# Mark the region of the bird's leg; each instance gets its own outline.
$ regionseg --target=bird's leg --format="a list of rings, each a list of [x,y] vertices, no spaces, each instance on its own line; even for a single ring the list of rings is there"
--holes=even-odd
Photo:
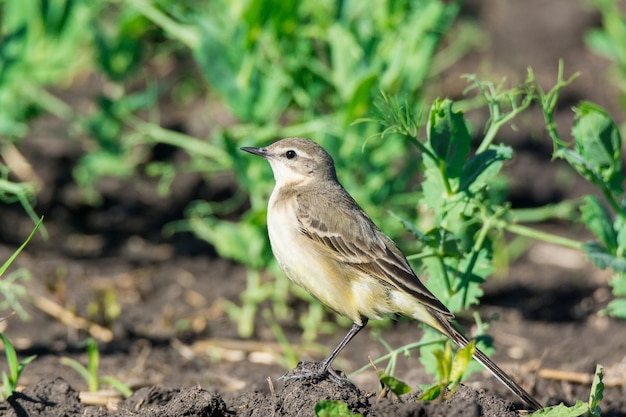
[[[279,379],[306,378],[312,378],[321,377],[327,375],[339,382],[340,384],[344,384],[348,380],[341,377],[331,369],[331,364],[342,350],[367,323],[367,319],[363,319],[363,323],[360,324],[355,322],[342,340],[326,359],[320,362],[312,369],[305,368],[302,363],[299,364],[297,370],[290,372]]]
[[[342,340],[326,359],[325,359],[318,364],[318,369],[321,374],[329,372],[330,367],[332,363],[341,351],[356,335],[367,323],[367,319],[364,319],[363,324],[354,323],[349,331]]]

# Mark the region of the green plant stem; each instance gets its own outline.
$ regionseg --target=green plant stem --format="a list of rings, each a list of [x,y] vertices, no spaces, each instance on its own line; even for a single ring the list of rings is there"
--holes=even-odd
[[[576,240],[571,239],[544,232],[519,224],[509,224],[504,226],[504,229],[515,234],[559,245],[578,250],[583,250],[584,244]]]
[[[455,292],[457,292],[462,289],[463,290],[462,305],[461,303],[462,308],[467,308],[467,297],[469,286],[469,281],[480,252],[483,247],[487,234],[492,226],[495,217],[489,217],[483,224],[473,245],[470,260],[459,284]]]
[[[377,364],[388,359],[390,359],[404,352],[413,350],[418,349],[425,346],[433,345],[445,342],[448,338],[442,337],[436,339],[428,341],[422,341],[409,344],[393,350],[386,354],[372,361],[375,364]],[[353,372],[348,377],[352,377],[370,368],[371,364],[367,364]]]
[[[551,204],[536,208],[518,209],[514,209],[508,210],[511,216],[517,223],[535,223],[553,219],[574,220],[578,218],[579,214],[577,210],[581,203],[577,198],[576,200],[568,200],[554,204]]]
[[[71,120],[75,115],[73,108],[64,101],[58,98],[44,89],[45,88],[39,88],[33,85],[27,84],[22,87],[22,93],[27,97],[46,111],[63,120]]]
[[[166,129],[154,123],[146,122],[138,118],[134,118],[131,122],[131,126],[139,132],[149,137],[155,142],[167,144],[184,149],[191,154],[196,155],[201,155],[221,163],[222,168],[229,168],[231,159],[230,155],[221,147],[185,134]]]
[[[193,50],[199,49],[201,42],[200,34],[196,27],[185,25],[175,21],[160,10],[151,2],[143,0],[126,0],[125,2],[130,4],[134,7],[147,18],[165,30],[169,35],[178,40]]]
[[[602,180],[600,188],[604,196],[614,211],[621,217],[626,218],[626,212],[622,206],[615,200],[615,197],[611,191]]]
[[[396,367],[398,354],[391,356],[385,370],[386,373],[390,375],[394,375]],[[377,337],[379,341],[385,348],[388,352],[392,352],[394,350],[381,336]]]
[[[518,89],[514,89],[504,93],[500,92],[502,85],[495,86],[491,83],[487,83],[480,81],[476,75],[466,75],[465,78],[471,81],[481,94],[477,96],[483,99],[480,101],[485,103],[489,109],[490,119],[489,126],[479,146],[476,151],[476,154],[486,151],[495,139],[497,134],[502,126],[510,122],[520,113],[527,109],[532,102],[532,96],[525,91]],[[501,110],[501,102],[508,101],[512,109],[508,113]],[[517,99],[519,95],[524,95],[520,105],[517,104]]]
[[[37,223],[27,238],[17,250],[15,250],[8,260],[3,263],[0,267],[0,278],[7,269],[16,258],[26,246],[41,226],[43,222],[43,215]]]
[[[319,115],[314,119],[291,124],[283,126],[270,122],[262,125],[254,124],[240,124],[228,127],[228,133],[237,138],[246,138],[253,137],[258,141],[266,141],[273,140],[277,137],[288,137],[317,135],[321,132],[325,132],[325,134],[330,135],[341,136],[343,133],[341,129],[336,115]]]
[[[409,143],[411,143],[419,149],[423,154],[427,156],[436,164],[439,162],[437,157],[432,150],[431,150],[421,142],[419,141],[417,137],[413,137],[415,138]]]
[[[260,274],[258,270],[247,268],[246,290],[240,295],[243,302],[240,312],[240,316],[238,320],[238,333],[240,337],[247,338],[251,337],[254,332],[254,320],[258,310],[259,301],[264,298],[261,294],[262,290],[261,285]]]
[[[265,307],[262,311],[262,315],[268,324],[271,330],[282,349],[282,353],[275,356],[284,368],[291,368],[297,365],[298,359],[293,347],[286,336],[282,327],[276,320],[270,310]]]
[[[502,116],[498,119],[495,115],[492,115],[493,118],[498,120],[491,124],[483,139],[476,152],[476,154],[486,151],[495,139],[497,134],[502,126],[508,123],[513,120],[516,116],[530,106],[531,100],[524,100],[520,107],[515,106],[510,112]],[[496,115],[500,115],[499,105],[496,105],[497,110],[494,110]]]
[[[418,260],[433,256],[437,256],[436,254],[430,251],[424,251],[415,254],[409,255],[407,256],[407,260]]]
[[[573,82],[578,77],[579,73],[575,73],[567,80],[562,79],[564,69],[562,58],[559,62],[557,80],[556,84],[547,94],[542,90],[535,77],[532,69],[528,68],[528,75],[527,84],[533,88],[538,99],[543,114],[547,132],[552,139],[554,144],[554,151],[566,145],[565,141],[563,141],[558,132],[558,126],[554,119],[554,113],[556,108],[560,90]]]
[[[448,298],[451,298],[453,293],[452,287],[445,263],[443,253],[437,256],[437,259],[440,266],[446,287],[446,294]]]

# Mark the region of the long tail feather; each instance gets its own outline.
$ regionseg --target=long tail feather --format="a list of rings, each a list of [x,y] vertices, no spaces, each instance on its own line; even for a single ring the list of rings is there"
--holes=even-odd
[[[476,347],[474,355],[474,358],[488,370],[503,384],[512,392],[535,410],[539,410],[543,407],[536,399],[517,383],[485,354]],[[464,348],[470,341],[454,328],[447,317],[442,317],[435,313],[442,328],[439,329],[459,346]]]

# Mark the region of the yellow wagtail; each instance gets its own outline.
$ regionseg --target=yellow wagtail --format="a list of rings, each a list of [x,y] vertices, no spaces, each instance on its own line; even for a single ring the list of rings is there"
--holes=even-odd
[[[451,325],[453,314],[421,282],[396,244],[380,230],[338,181],[332,157],[319,144],[303,138],[289,138],[278,141],[267,147],[241,147],[245,151],[263,157],[270,163],[276,183],[269,201],[267,221],[271,247],[280,267],[288,277],[329,308],[353,321],[351,329],[329,356],[318,364],[316,374],[327,374],[334,359],[356,334],[372,319],[398,314],[414,318],[438,330],[460,346],[468,345],[469,340]],[[542,405],[482,352],[476,348],[474,357],[510,390],[529,405],[538,410]]]

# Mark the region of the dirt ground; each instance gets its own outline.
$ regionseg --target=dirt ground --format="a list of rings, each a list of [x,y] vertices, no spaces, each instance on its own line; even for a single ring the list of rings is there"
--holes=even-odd
[[[123,314],[111,324],[112,341],[100,344],[100,375],[112,375],[133,387],[134,396],[106,407],[87,399],[85,383],[74,370],[59,363],[60,357],[71,357],[86,363],[83,345],[86,333],[65,325],[34,305],[26,305],[32,320],[25,323],[14,317],[2,323],[0,329],[13,341],[21,358],[36,353],[36,361],[27,366],[21,379],[24,389],[0,405],[0,416],[313,416],[313,406],[322,399],[343,400],[352,411],[369,416],[516,416],[524,406],[486,372],[476,374],[445,403],[422,403],[409,398],[379,400],[376,374],[370,370],[351,377],[356,386],[339,386],[332,381],[278,380],[286,371],[275,359],[280,348],[271,331],[261,324],[253,340],[239,340],[235,326],[225,314],[226,300],[237,302],[246,282],[244,268],[218,257],[210,246],[185,233],[167,239],[161,232],[164,224],[183,217],[186,203],[202,196],[214,196],[237,185],[227,178],[220,184],[204,184],[197,175],[182,175],[176,179],[174,196],[158,197],[152,179],[104,180],[99,186],[106,200],[97,210],[77,203],[75,186],[71,181],[71,167],[81,151],[63,137],[62,128],[47,118],[37,122],[19,148],[46,183],[36,210],[45,215],[50,241],[35,240],[14,264],[32,271],[27,290],[34,299],[47,298],[74,309],[81,317],[94,310],[94,300],[106,299],[107,292],[114,291]],[[597,314],[611,299],[607,273],[595,268],[579,253],[544,243],[536,243],[501,276],[488,281],[479,313],[483,317],[500,316],[490,327],[497,350],[494,359],[544,404],[572,403],[589,395],[590,381],[571,382],[571,377],[591,376],[598,362],[605,367],[606,390],[602,408],[605,416],[626,416],[626,323]],[[607,62],[587,50],[582,39],[585,30],[599,25],[601,18],[574,0],[512,0],[493,2],[468,1],[464,13],[477,17],[491,42],[486,48],[467,57],[443,75],[443,95],[458,96],[465,85],[458,75],[469,72],[507,77],[514,82],[524,80],[527,66],[532,66],[540,82],[549,87],[555,80],[559,57],[565,61],[566,73],[581,71],[581,77],[564,92],[560,121],[571,120],[570,106],[584,98],[605,106],[620,123],[625,118],[606,74]],[[502,140],[516,147],[516,159],[507,167],[512,177],[511,200],[520,207],[538,206],[592,191],[583,183],[562,183],[558,164],[549,164],[551,144],[530,119],[517,124],[519,130],[505,129]],[[0,259],[7,259],[33,226],[17,205],[0,207]],[[335,366],[349,373],[387,352],[368,328],[343,351]],[[394,348],[418,340],[421,331],[415,323],[401,321],[377,332]],[[431,381],[416,356],[399,359],[396,376],[414,387]],[[549,231],[588,240],[586,230],[555,223],[543,225]],[[297,350],[303,360],[320,360],[327,351],[304,346]],[[283,323],[288,338],[295,346],[301,341],[297,323]],[[179,111],[180,120],[171,121],[193,133],[193,122],[183,117],[194,112]],[[338,333],[321,337],[320,346],[333,347],[342,335]]]

